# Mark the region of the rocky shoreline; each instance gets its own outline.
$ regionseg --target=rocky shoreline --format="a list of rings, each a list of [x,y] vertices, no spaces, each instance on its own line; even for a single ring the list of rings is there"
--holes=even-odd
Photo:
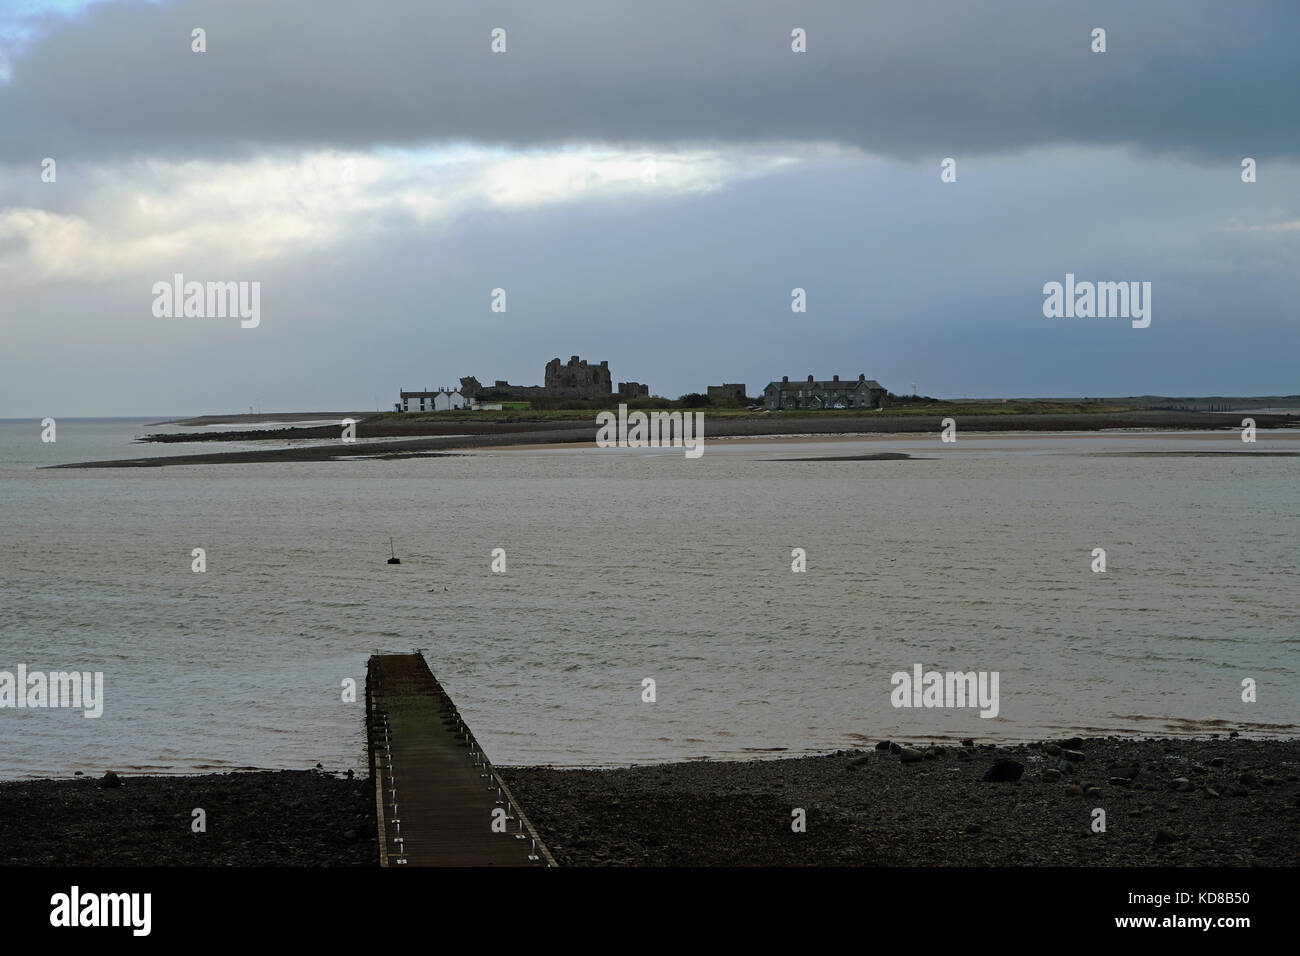
[[[190,776],[131,776],[106,773],[104,777],[0,782],[0,866],[379,866],[374,788],[370,779],[312,771],[244,772]],[[206,833],[193,832],[196,808],[205,812]]]
[[[708,762],[589,771],[519,768],[503,773],[560,864],[575,865],[1192,866],[1300,865],[1300,741],[1222,739],[1075,739],[1011,747],[969,746],[897,747],[810,757],[735,763]],[[806,810],[807,832],[792,833],[792,809]],[[1106,832],[1092,832],[1097,807],[1105,811]]]
[[[499,769],[561,866],[795,865],[880,866],[1300,866],[1300,740],[1261,740],[1224,736],[1204,739],[1077,738],[1007,747],[980,744],[915,747],[882,742],[877,749],[816,756],[736,762],[703,761],[597,770],[520,767]],[[316,770],[134,778],[20,781],[0,783],[0,866],[234,865],[377,866],[373,784]],[[194,807],[206,810],[208,833],[191,832]],[[806,833],[791,830],[794,809],[805,810]],[[1105,832],[1093,832],[1098,809],[1105,811]]]

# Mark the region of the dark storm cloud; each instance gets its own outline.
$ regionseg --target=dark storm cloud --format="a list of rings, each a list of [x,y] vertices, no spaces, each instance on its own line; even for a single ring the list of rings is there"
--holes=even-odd
[[[1295,92],[1300,86],[1300,5],[1293,3],[1215,3],[905,2],[869,5],[858,0],[784,2],[665,0],[634,5],[603,0],[455,2],[424,0],[195,0],[171,3],[105,3],[70,21],[46,20],[40,39],[13,55],[11,83],[0,87],[0,160],[25,162],[46,155],[102,161],[125,155],[196,156],[322,146],[349,148],[462,140],[529,146],[581,140],[662,143],[690,141],[831,140],[890,155],[966,155],[1048,144],[1123,144],[1198,158],[1295,157],[1300,151]],[[507,30],[508,53],[489,53],[489,32],[499,25]],[[206,29],[208,53],[190,52],[191,28]],[[791,53],[790,30],[808,31],[808,53]],[[1093,27],[1106,28],[1108,53],[1089,51]]]

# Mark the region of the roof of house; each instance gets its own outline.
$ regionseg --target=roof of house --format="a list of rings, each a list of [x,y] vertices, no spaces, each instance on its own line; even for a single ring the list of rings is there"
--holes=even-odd
[[[402,399],[413,398],[435,397],[439,395],[456,395],[460,394],[459,390],[451,389],[440,389],[435,391],[401,391],[400,396]]]
[[[862,385],[871,390],[886,390],[879,382],[872,380],[849,379],[836,381],[811,381],[803,380],[783,382],[770,382],[766,388],[776,388],[780,390],[832,389],[846,388],[852,390]]]

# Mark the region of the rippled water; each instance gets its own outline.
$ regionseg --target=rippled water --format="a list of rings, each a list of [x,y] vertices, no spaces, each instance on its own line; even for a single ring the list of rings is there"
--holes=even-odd
[[[57,445],[41,445],[36,422],[0,422],[0,669],[104,671],[106,704],[99,720],[60,710],[0,710],[0,776],[61,775],[80,769],[170,772],[238,768],[365,767],[361,704],[341,702],[341,681],[363,681],[367,655],[421,648],[496,762],[591,765],[829,750],[892,737],[1022,739],[1067,731],[1295,733],[1300,670],[1298,457],[1129,457],[1129,451],[1300,451],[1300,435],[1262,434],[1254,447],[1227,435],[1124,435],[891,440],[789,444],[712,441],[699,461],[675,451],[538,450],[397,461],[197,466],[116,471],[37,470],[52,462],[194,452],[194,445],[131,446],[144,420],[60,421]],[[1000,714],[891,707],[891,674],[925,668],[1000,672]],[[903,450],[929,460],[796,462],[777,458]],[[808,573],[791,573],[791,548],[807,549]],[[207,573],[190,572],[193,547],[207,549]],[[488,571],[495,547],[507,549],[507,573]],[[1258,681],[1258,702],[1241,701],[1242,678]],[[1095,547],[1107,549],[1107,573],[1089,570]],[[641,701],[645,677],[656,680],[657,702]],[[390,534],[404,563],[385,565]]]

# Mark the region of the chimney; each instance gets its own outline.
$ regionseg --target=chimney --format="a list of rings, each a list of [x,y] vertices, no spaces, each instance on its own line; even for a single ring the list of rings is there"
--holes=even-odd
[[[814,377],[811,373],[807,377],[807,382],[809,383],[813,383],[814,381]]]
[[[787,376],[783,376],[782,382],[784,383],[788,383],[789,381],[789,377]]]
[[[833,379],[834,382],[839,382],[839,376],[834,374]]]
[[[859,379],[860,382],[865,381],[865,374],[860,372]]]
[[[578,355],[572,355],[570,362],[571,365],[578,365],[580,360]]]
[[[608,360],[602,360],[601,363],[601,367],[604,368],[608,368]]]

